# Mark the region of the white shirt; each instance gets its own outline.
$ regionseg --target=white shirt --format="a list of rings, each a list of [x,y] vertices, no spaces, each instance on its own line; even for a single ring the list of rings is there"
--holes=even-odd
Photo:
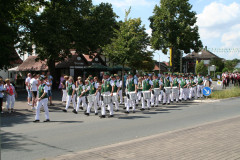
[[[117,79],[118,83],[119,83],[119,87],[122,87],[122,83],[121,79]]]
[[[51,90],[50,82],[48,81],[45,82],[45,83],[47,87],[48,90]]]
[[[25,81],[25,83],[29,83],[26,85],[26,89],[30,89],[30,83],[31,77],[27,77]]]
[[[132,77],[130,80],[129,78],[126,82],[126,85],[128,85],[129,81],[132,81],[133,79]],[[136,79],[134,79],[134,84],[137,85],[138,83]]]
[[[31,91],[37,91],[38,89],[37,84],[38,86],[38,81],[34,78],[33,77],[30,81],[31,87]]]
[[[5,89],[3,84],[1,85],[0,86],[0,98],[3,98],[3,93],[1,92],[7,90]]]
[[[116,84],[114,82],[116,81],[114,80],[115,81],[111,80],[110,83],[111,86],[114,86]],[[118,81],[116,83],[117,88],[118,87],[120,87],[120,85]]]
[[[150,79],[149,81],[149,83],[152,87],[153,83]],[[142,81],[142,87],[144,85],[144,81],[149,79],[145,79]]]

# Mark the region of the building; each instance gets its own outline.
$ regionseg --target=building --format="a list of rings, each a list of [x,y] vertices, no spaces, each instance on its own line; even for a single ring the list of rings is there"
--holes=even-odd
[[[161,74],[165,72],[168,72],[168,67],[166,63],[167,62],[161,62],[160,64],[158,64],[160,63],[155,61],[155,65],[153,70],[155,74],[158,74],[159,72],[159,65],[160,65],[160,72]]]
[[[203,61],[206,66],[209,66],[211,60],[214,59],[223,59],[219,57],[213,53],[207,50],[207,48],[203,49],[200,53],[199,51],[198,53],[193,51],[193,52],[182,58],[183,70],[184,73],[195,73],[196,65],[197,61],[198,63],[202,61]]]

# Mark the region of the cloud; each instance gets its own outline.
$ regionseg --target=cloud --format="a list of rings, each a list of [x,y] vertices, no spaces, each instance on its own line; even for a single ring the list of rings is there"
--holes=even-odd
[[[120,8],[124,8],[125,9],[126,7],[135,6],[151,6],[155,4],[155,3],[149,0],[95,0],[95,2],[99,3],[103,2],[107,2],[110,3],[115,6]]]
[[[197,24],[199,27],[199,32],[202,40],[204,41],[211,42],[211,44],[215,44],[219,43],[222,47],[236,47],[240,48],[240,36],[240,17],[239,19],[240,11],[240,4],[235,2],[232,3],[228,5],[218,2],[212,2],[212,3],[205,7],[202,13],[198,14],[197,17],[198,17]],[[217,47],[215,46],[209,46],[212,47]]]

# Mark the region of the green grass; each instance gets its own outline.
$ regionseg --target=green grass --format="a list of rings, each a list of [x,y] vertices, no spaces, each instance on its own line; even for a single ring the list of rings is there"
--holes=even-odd
[[[219,91],[214,91],[209,98],[214,99],[222,99],[234,97],[240,97],[240,88],[236,87],[232,88]]]

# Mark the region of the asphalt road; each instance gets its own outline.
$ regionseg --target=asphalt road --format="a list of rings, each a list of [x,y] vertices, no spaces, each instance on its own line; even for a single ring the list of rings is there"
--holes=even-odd
[[[50,117],[52,123],[45,123],[41,122],[37,124],[33,123],[34,115],[31,111],[27,114],[20,114],[16,116],[2,117],[1,122],[1,156],[2,160],[23,160],[42,159],[88,149],[134,139],[161,133],[195,126],[206,123],[230,118],[232,117],[239,116],[240,110],[240,97],[211,103],[190,102],[174,104],[163,108],[158,107],[147,111],[127,115],[117,112],[114,118],[101,119],[98,117],[91,114],[91,116],[87,117],[80,113],[76,115],[72,113],[70,108],[68,113],[64,113],[57,107],[51,108]],[[41,113],[41,121],[44,121],[44,113]]]

